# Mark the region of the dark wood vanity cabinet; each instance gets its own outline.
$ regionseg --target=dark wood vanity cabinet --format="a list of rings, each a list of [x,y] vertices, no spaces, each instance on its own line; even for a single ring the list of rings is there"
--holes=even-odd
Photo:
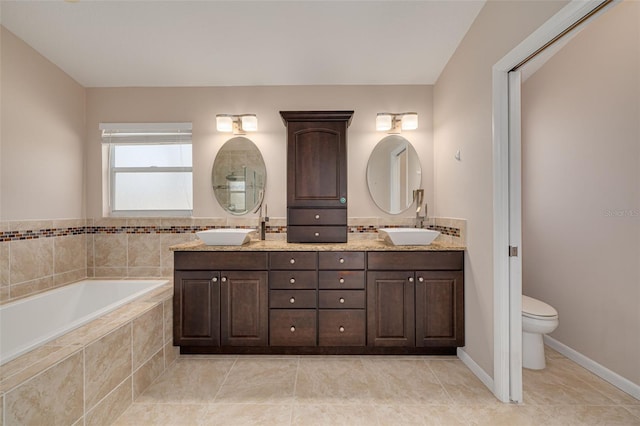
[[[266,346],[268,342],[268,290],[267,253],[257,252],[174,252],[174,317],[173,330],[174,344],[182,346]]]
[[[373,346],[432,347],[442,348],[464,346],[464,292],[463,251],[443,252],[368,252],[367,297],[368,345]]]
[[[462,251],[205,251],[176,251],[175,255],[174,296],[174,344],[181,346],[181,353],[199,353],[420,354],[454,354],[456,347],[464,346],[464,280]]]
[[[287,130],[287,241],[303,243],[334,242],[347,242],[347,129],[354,111],[280,111]]]

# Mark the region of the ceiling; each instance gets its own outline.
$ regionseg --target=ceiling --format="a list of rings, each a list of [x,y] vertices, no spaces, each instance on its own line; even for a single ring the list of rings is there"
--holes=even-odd
[[[484,0],[374,1],[241,1],[138,0],[14,1],[1,0],[0,23],[86,87],[302,85],[376,84],[434,84],[446,64],[484,4]]]

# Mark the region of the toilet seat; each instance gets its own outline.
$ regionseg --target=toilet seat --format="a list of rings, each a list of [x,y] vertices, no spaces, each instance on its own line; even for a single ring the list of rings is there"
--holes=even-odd
[[[555,319],[558,317],[558,312],[551,306],[539,300],[523,295],[522,296],[522,315],[529,318],[546,320]]]

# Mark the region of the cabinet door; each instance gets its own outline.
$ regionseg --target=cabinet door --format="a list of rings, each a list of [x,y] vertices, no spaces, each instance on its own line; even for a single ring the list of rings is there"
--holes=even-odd
[[[311,121],[288,122],[288,140],[287,203],[288,207],[335,207],[346,208],[347,184],[346,121],[325,122]]]
[[[451,347],[464,346],[464,284],[462,271],[421,271],[416,273],[416,347]]]
[[[174,276],[173,321],[173,337],[174,345],[189,346],[220,346],[220,278],[218,272],[206,271],[176,271]]]
[[[398,271],[377,271],[367,273],[367,308],[368,346],[394,346],[411,347],[415,346],[414,301],[414,273]]]
[[[223,271],[220,278],[221,284],[221,341],[223,346],[266,346],[268,338],[268,283],[266,271]]]

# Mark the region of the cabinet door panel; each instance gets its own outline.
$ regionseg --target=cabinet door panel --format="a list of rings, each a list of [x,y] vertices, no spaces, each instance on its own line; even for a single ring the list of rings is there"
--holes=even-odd
[[[462,271],[435,272],[431,271],[416,272],[417,277],[416,284],[416,346],[423,347],[464,346],[464,310],[463,275]]]
[[[346,122],[289,122],[288,127],[288,174],[287,191],[288,207],[345,207],[345,203],[339,202],[342,197],[346,198]]]
[[[241,346],[266,346],[268,337],[268,296],[267,271],[223,271],[221,279],[221,337],[222,345]]]
[[[413,272],[381,271],[379,272],[369,272],[367,276],[367,310],[368,346],[396,346],[411,347],[415,345],[414,302]]]
[[[220,296],[219,273],[210,271],[187,272],[181,271],[176,271],[174,279],[174,294],[173,337],[174,345],[197,346],[220,346]]]

